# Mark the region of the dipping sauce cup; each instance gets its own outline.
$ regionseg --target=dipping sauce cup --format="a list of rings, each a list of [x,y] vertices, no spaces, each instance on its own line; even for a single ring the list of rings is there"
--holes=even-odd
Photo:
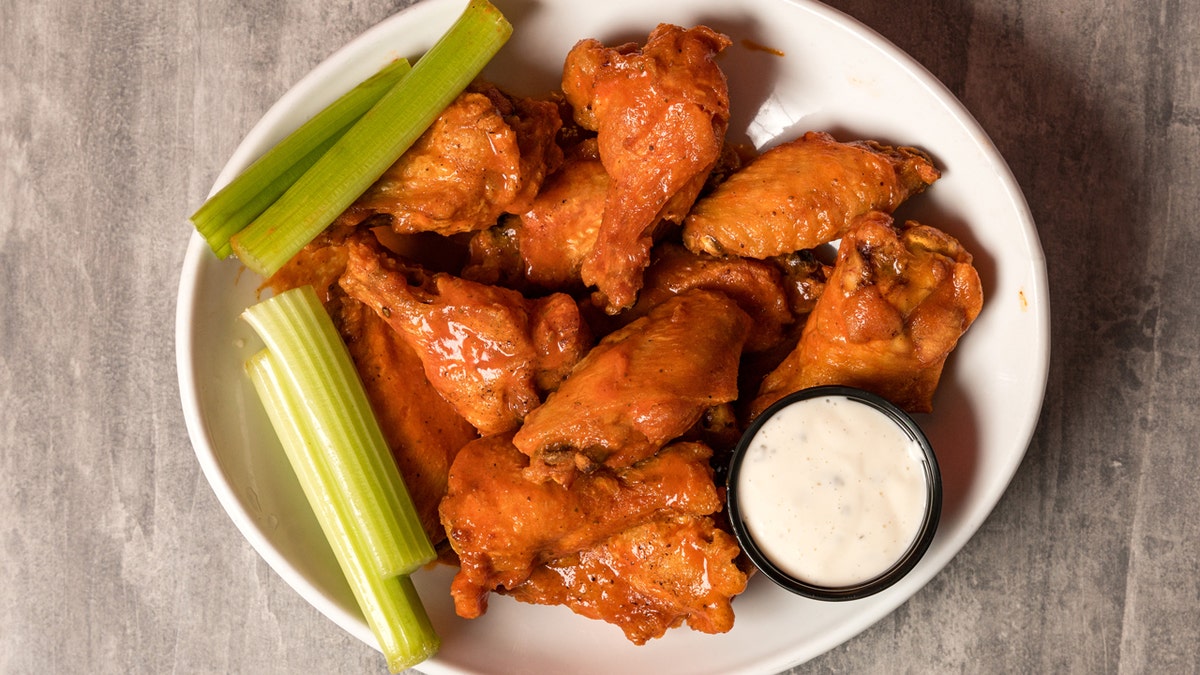
[[[879,396],[853,387],[823,386],[801,390],[778,401],[756,418],[735,448],[727,476],[727,504],[735,536],[752,562],[773,582],[799,595],[822,600],[852,600],[875,594],[894,584],[917,564],[935,535],[941,513],[942,485],[936,457],[922,430],[909,415]]]

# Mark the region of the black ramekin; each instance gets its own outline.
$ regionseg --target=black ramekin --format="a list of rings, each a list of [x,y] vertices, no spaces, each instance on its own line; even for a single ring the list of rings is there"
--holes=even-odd
[[[778,585],[796,594],[815,599],[834,601],[854,600],[875,594],[891,586],[911,571],[927,550],[935,535],[940,520],[943,490],[939,467],[932,446],[919,426],[908,414],[882,397],[854,387],[827,385],[808,388],[788,395],[770,406],[757,417],[742,436],[732,455],[726,480],[726,500],[732,527],[742,549],[759,570]],[[761,551],[743,520],[739,505],[737,484],[742,461],[751,442],[763,424],[781,410],[799,401],[824,397],[839,397],[866,404],[887,415],[920,447],[924,457],[925,482],[927,491],[926,510],[920,529],[907,550],[887,569],[875,577],[852,585],[835,587],[815,585],[791,576],[776,565]]]

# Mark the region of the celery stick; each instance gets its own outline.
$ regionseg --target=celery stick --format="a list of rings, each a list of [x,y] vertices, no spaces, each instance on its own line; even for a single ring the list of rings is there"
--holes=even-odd
[[[223,259],[233,253],[229,238],[243,229],[267,208],[332,146],[349,128],[350,123],[321,141],[307,154],[291,165],[281,170],[255,194],[246,193],[246,199],[237,206],[226,206],[227,212],[220,211],[218,206],[208,207],[214,202],[208,202],[190,218],[196,229],[205,238],[214,254]],[[233,204],[233,197],[223,200],[228,204]],[[221,192],[213,197],[234,194]],[[237,178],[248,176],[244,173]]]
[[[496,8],[485,0],[473,0],[448,32],[414,65],[410,73],[375,105],[312,167],[293,186],[251,224],[232,238],[233,249],[245,266],[267,278],[323,230],[394,163],[412,145],[444,109],[471,82],[511,35],[512,27]]]
[[[309,502],[362,611],[387,660],[391,671],[397,673],[430,657],[439,650],[440,640],[411,581],[407,576],[383,577],[374,569],[374,561],[357,527],[352,511],[344,500],[335,498],[336,486],[318,449],[321,440],[315,437],[295,394],[282,379],[277,361],[268,350],[263,350],[249,359],[246,368]]]
[[[357,596],[368,622],[388,662],[389,670],[395,674],[414,666],[436,654],[440,647],[440,639],[409,576],[402,575],[378,581],[376,592]]]
[[[229,238],[246,227],[275,201],[309,168],[368,110],[408,73],[410,66],[407,60],[400,59],[392,62],[345,94],[302,125],[269,150],[202,205],[190,219],[218,257],[227,257],[232,251]]]
[[[242,315],[264,341],[280,371],[280,377],[296,395],[297,414],[311,429],[311,440],[326,466],[334,487],[327,498],[342,501],[357,524],[379,575],[407,574],[436,557],[388,449],[347,349],[311,286],[305,286],[281,294],[251,306]]]

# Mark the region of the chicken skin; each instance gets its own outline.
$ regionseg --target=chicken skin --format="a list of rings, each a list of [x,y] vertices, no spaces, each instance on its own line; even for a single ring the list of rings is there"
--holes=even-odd
[[[573,289],[583,285],[581,271],[584,261],[594,248],[601,225],[610,180],[598,158],[578,157],[566,160],[560,171],[550,178],[529,210],[520,215],[520,227],[517,232],[519,250],[525,279],[540,287],[552,289]]]
[[[932,399],[947,357],[983,306],[981,284],[970,255],[954,238],[932,227],[911,222],[897,230],[888,214],[875,212],[863,217],[842,237],[832,275],[807,322],[797,347],[764,381],[750,409],[754,416],[788,393],[815,385],[836,384],[860,387],[881,396],[909,412],[932,412]]]
[[[766,151],[695,204],[683,227],[683,242],[691,251],[763,258],[809,249],[838,239],[859,215],[875,210],[891,213],[909,196],[921,192],[941,176],[925,153],[910,147],[892,148],[868,141],[840,143],[824,132],[807,132],[802,137]]]
[[[728,38],[704,26],[688,29],[662,23],[649,36],[644,48],[630,43],[611,49],[592,39],[580,41],[567,56],[562,79],[562,91],[574,110],[575,121],[585,128],[596,131],[600,158],[611,180],[596,243],[580,269],[584,283],[597,287],[610,314],[632,305],[641,283],[656,228],[661,221],[679,223],[690,209],[721,154],[729,119],[728,84],[714,57],[731,43]]]
[[[475,283],[444,273],[431,273],[395,260],[364,236],[350,242],[347,270],[339,282],[346,293],[375,310],[420,355],[426,375],[436,390],[484,435],[515,429],[528,412],[541,403],[541,394],[556,387],[591,345],[591,335],[571,297],[559,294],[531,301],[516,291]]]
[[[633,644],[643,644],[686,622],[691,629],[712,634],[729,631],[735,622],[731,599],[745,590],[748,575],[735,564],[741,551],[734,537],[719,529],[709,517],[681,516],[654,521],[627,529],[596,546],[535,568],[526,582],[501,593],[529,603],[566,605],[580,615],[618,625]]]
[[[736,399],[738,363],[752,321],[735,302],[723,294],[697,289],[675,296],[627,326],[608,335],[582,359],[557,391],[548,396],[546,402],[528,415],[512,442],[531,459],[529,473],[531,480],[554,480],[568,485],[578,472],[591,472],[601,466],[623,469],[645,458],[692,427],[710,407]]]
[[[557,104],[547,102],[509,97],[494,87],[478,84],[462,94],[443,111],[416,143],[340,216],[339,225],[355,224],[373,215],[387,214],[396,233],[434,232],[445,235],[484,229],[493,226],[502,213],[518,213],[527,209],[546,175],[557,167],[562,153],[553,140],[562,123]]]
[[[645,284],[634,306],[617,317],[622,324],[644,315],[654,307],[682,292],[695,288],[721,292],[735,301],[752,319],[753,327],[744,346],[747,352],[761,351],[773,347],[783,339],[786,328],[794,322],[783,274],[778,266],[762,261],[731,256],[716,257],[705,254],[694,254],[677,244],[659,244],[653,251],[651,264],[645,271]]]
[[[581,270],[583,262],[593,249],[602,220],[609,179],[598,157],[569,156],[558,171],[549,177],[528,210],[494,228],[477,233],[470,242],[470,266],[462,272],[465,277],[487,283],[501,283],[514,287],[571,292],[583,289]]]
[[[710,451],[700,443],[683,443],[668,447],[638,465],[619,471],[602,470],[579,478],[569,488],[551,481],[537,482],[525,478],[529,459],[512,445],[510,433],[476,439],[461,449],[451,469],[447,494],[440,507],[441,518],[451,545],[460,558],[460,569],[450,586],[458,615],[473,619],[486,611],[488,593],[500,588],[513,589],[526,581],[538,566],[566,558],[591,548],[632,527],[658,519],[680,516],[707,516],[723,508],[708,462]]]

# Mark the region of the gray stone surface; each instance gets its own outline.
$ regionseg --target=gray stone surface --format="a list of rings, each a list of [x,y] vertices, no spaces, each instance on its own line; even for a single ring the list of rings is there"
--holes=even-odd
[[[261,561],[225,516],[194,461],[180,409],[174,364],[173,316],[178,275],[189,233],[185,220],[241,137],[278,96],[335,48],[408,3],[403,0],[112,2],[0,0],[0,481],[0,672],[384,672],[379,657],[311,609]],[[1200,254],[1200,3],[1173,0],[914,0],[835,0],[830,3],[876,29],[928,66],[964,101],[1006,156],[1031,205],[1048,258],[1053,312],[1053,359],[1045,408],[1028,456],[1000,505],[958,557],[919,594],[873,628],[794,672],[1195,672],[1200,669],[1200,477],[1197,473],[1200,326],[1194,265]]]

